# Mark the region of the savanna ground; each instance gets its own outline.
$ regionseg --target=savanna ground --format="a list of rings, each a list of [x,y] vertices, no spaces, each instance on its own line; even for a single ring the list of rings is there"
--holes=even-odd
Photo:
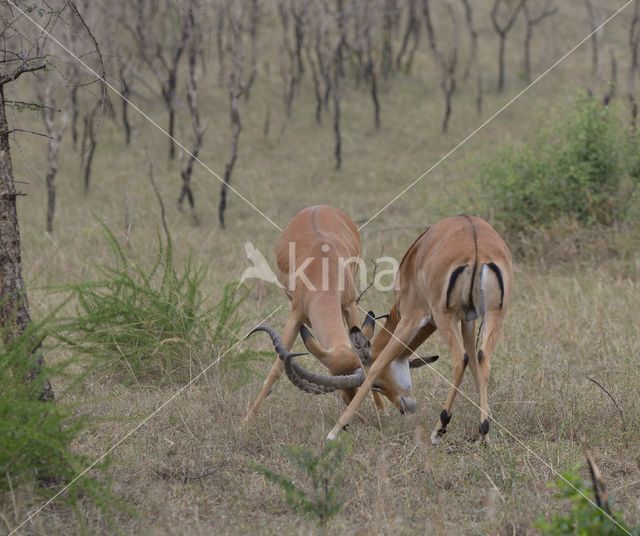
[[[330,524],[331,533],[530,534],[536,518],[562,508],[548,485],[562,472],[582,462],[581,440],[589,443],[600,465],[615,505],[632,525],[640,523],[640,374],[637,364],[640,346],[636,314],[640,304],[640,265],[637,230],[633,225],[585,231],[567,222],[525,237],[511,237],[516,254],[514,295],[503,339],[493,360],[489,402],[495,419],[490,449],[477,444],[478,409],[459,395],[444,443],[434,448],[424,440],[436,422],[448,388],[447,381],[426,367],[413,374],[418,411],[401,418],[393,408],[379,415],[369,399],[350,428],[352,447],[344,466],[343,509]],[[232,367],[241,349],[270,349],[266,339],[257,337],[238,345],[111,453],[108,471],[115,493],[136,509],[137,517],[118,512],[114,528],[91,503],[80,504],[80,514],[54,502],[22,529],[29,534],[112,533],[174,534],[307,533],[311,526],[287,507],[280,492],[251,467],[254,461],[288,474],[296,474],[285,456],[286,445],[319,447],[343,408],[336,398],[307,396],[282,379],[249,426],[240,424],[273,359]],[[278,74],[258,78],[252,99],[242,107],[243,128],[233,185],[282,228],[304,206],[325,203],[341,207],[357,221],[365,221],[525,86],[519,78],[523,29],[517,26],[510,38],[507,92],[495,92],[495,39],[485,6],[477,8],[485,94],[483,115],[476,115],[473,83],[462,87],[456,98],[449,133],[440,134],[441,96],[424,40],[412,76],[381,83],[382,129],[374,130],[369,96],[350,85],[344,89],[344,168],[333,170],[331,119],[325,114],[321,128],[315,125],[311,90],[301,92],[291,120],[284,124]],[[225,232],[216,223],[218,180],[199,167],[194,177],[200,227],[174,208],[180,184],[179,163],[166,163],[167,139],[142,117],[136,114],[133,145],[125,147],[119,125],[105,119],[100,125],[91,191],[83,196],[79,157],[72,151],[62,151],[55,233],[45,234],[44,148],[36,138],[18,137],[13,153],[16,176],[28,196],[19,200],[24,269],[34,318],[52,310],[61,298],[47,288],[93,276],[98,265],[111,262],[99,221],[104,221],[123,242],[128,234],[131,255],[140,260],[153,258],[160,211],[148,178],[148,159],[152,159],[179,265],[190,256],[209,267],[204,286],[212,303],[220,297],[224,283],[240,277],[247,264],[243,243],[250,241],[270,259],[279,231],[232,193]],[[463,212],[491,217],[475,183],[478,161],[505,143],[530,141],[533,131],[571,105],[577,89],[590,84],[588,48],[585,44],[363,229],[364,258],[392,255],[399,258],[422,228],[447,215]],[[127,384],[103,376],[91,378],[75,396],[79,413],[101,417],[77,441],[74,448],[94,459],[182,387]],[[536,73],[544,70],[587,34],[589,27],[581,1],[561,2],[560,13],[538,29],[533,50]],[[203,115],[209,123],[201,159],[221,174],[228,155],[229,128],[226,92],[217,85],[213,67],[201,92],[206,97]],[[281,329],[289,304],[279,289],[256,281],[241,309],[247,331],[281,305],[271,323]],[[7,523],[17,525],[43,497],[18,489],[0,505]],[[433,368],[450,379],[450,355],[436,334],[422,349],[442,356]],[[624,47],[628,32],[624,12],[605,28],[606,42]],[[371,289],[361,305],[380,313],[389,310],[393,297]],[[149,116],[164,123],[163,109],[152,97],[134,99]],[[474,384],[467,374],[461,390],[475,402]],[[268,102],[271,106],[271,131],[265,138],[263,125]],[[187,117],[179,126],[178,139],[191,139]],[[620,406],[621,412],[589,376],[605,386]],[[216,359],[220,350],[213,347],[203,360]]]

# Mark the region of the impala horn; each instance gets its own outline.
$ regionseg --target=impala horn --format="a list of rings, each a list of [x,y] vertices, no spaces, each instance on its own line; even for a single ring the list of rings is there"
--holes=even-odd
[[[351,387],[351,385],[344,386],[344,380],[350,379],[355,375],[336,377],[328,377],[310,372],[295,362],[294,358],[307,353],[291,353],[286,350],[279,335],[271,326],[265,325],[260,325],[251,331],[250,335],[261,330],[270,336],[276,352],[283,361],[286,374],[290,381],[297,387],[303,391],[313,394],[324,394],[332,392],[337,389],[341,389]],[[364,372],[359,368],[361,375],[355,381],[352,379],[351,383],[359,382],[357,386],[361,385],[364,380]]]
[[[347,389],[360,387],[365,379],[365,375],[364,371],[361,367],[355,370],[352,374],[346,375],[330,376],[318,374],[309,371],[298,365],[298,367],[296,371],[302,379],[314,384],[335,390],[338,389]],[[305,325],[300,326],[300,335],[307,348],[319,347],[318,343]]]

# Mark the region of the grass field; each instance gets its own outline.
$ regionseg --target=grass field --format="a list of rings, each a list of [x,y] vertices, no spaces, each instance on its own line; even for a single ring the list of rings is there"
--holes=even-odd
[[[344,465],[343,510],[330,524],[331,534],[534,534],[534,519],[562,508],[548,484],[583,460],[581,442],[587,441],[600,465],[614,504],[630,524],[640,524],[640,372],[637,365],[640,343],[636,314],[640,299],[640,258],[635,225],[598,230],[578,230],[566,222],[513,241],[516,257],[514,294],[503,339],[493,360],[489,402],[495,420],[490,449],[476,443],[478,408],[458,396],[445,442],[435,448],[425,441],[442,408],[451,373],[450,356],[437,334],[424,345],[424,353],[441,353],[434,372],[426,367],[414,372],[417,414],[401,418],[393,407],[381,415],[368,400],[349,430],[353,446]],[[271,356],[242,370],[231,366],[242,349],[270,349],[263,338],[257,337],[241,344],[110,453],[108,471],[115,490],[139,515],[116,514],[116,527],[122,534],[305,534],[311,526],[289,510],[279,492],[251,467],[254,461],[288,474],[296,474],[284,453],[287,445],[319,446],[343,409],[334,396],[311,397],[282,380],[249,426],[240,423],[271,364]],[[487,5],[477,9],[485,90],[483,115],[476,115],[473,83],[464,84],[456,98],[449,133],[440,134],[442,100],[424,40],[412,74],[381,83],[382,128],[376,132],[369,98],[363,89],[347,86],[344,99],[344,166],[338,173],[333,169],[331,121],[327,113],[316,127],[308,76],[290,121],[284,122],[278,73],[259,78],[250,101],[241,104],[243,127],[233,185],[282,228],[303,207],[324,202],[341,208],[363,223],[525,87],[520,79],[523,28],[517,25],[510,38],[507,92],[495,92],[496,39],[490,27]],[[209,267],[204,286],[211,304],[220,297],[225,282],[239,278],[247,264],[243,243],[249,240],[270,259],[279,231],[232,193],[224,232],[217,227],[218,179],[196,167],[194,184],[200,227],[174,208],[180,185],[179,162],[167,163],[165,137],[140,115],[136,115],[133,145],[126,147],[118,124],[105,119],[100,125],[91,191],[83,196],[79,155],[66,138],[58,178],[58,205],[53,234],[45,234],[44,141],[18,134],[12,149],[16,177],[27,196],[19,201],[25,276],[34,318],[52,310],[61,298],[47,288],[93,276],[97,266],[110,261],[99,220],[109,226],[137,260],[151,260],[160,223],[159,208],[147,175],[150,158],[165,206],[179,266],[190,256]],[[589,51],[584,44],[362,230],[364,257],[400,256],[422,228],[447,215],[463,212],[491,217],[475,182],[478,163],[502,144],[529,141],[537,129],[571,105],[578,89],[591,85]],[[95,459],[181,388],[177,385],[125,385],[106,375],[89,379],[75,398],[78,413],[100,417],[74,448]],[[588,34],[589,27],[582,1],[561,2],[559,14],[538,29],[534,49],[534,72],[541,73]],[[228,156],[229,130],[226,94],[217,84],[213,62],[200,95],[208,125],[202,159],[220,174]],[[23,528],[29,534],[113,533],[102,513],[88,502],[76,511],[54,502]],[[286,296],[275,287],[256,282],[242,307],[246,331],[281,305],[272,322],[280,329],[289,310]],[[18,525],[43,497],[19,488],[0,504],[6,525]],[[628,21],[622,13],[607,26],[601,38],[618,52],[619,73],[626,73]],[[366,310],[388,311],[394,296],[370,291],[362,302]],[[149,116],[164,125],[163,107],[151,96],[142,94],[134,99]],[[182,106],[177,138],[190,145],[188,111]],[[9,119],[38,127],[38,117],[27,112]],[[469,376],[461,389],[474,402],[478,399]],[[264,54],[277,57],[275,28]],[[268,104],[271,108],[271,131],[265,138],[263,125]],[[606,393],[587,378],[601,382],[620,406],[620,412]],[[203,359],[218,357],[216,347]]]

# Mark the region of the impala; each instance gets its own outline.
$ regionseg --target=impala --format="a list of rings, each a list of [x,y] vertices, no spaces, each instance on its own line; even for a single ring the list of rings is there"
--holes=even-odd
[[[372,312],[367,315],[361,329],[358,326],[358,313],[355,284],[360,256],[360,237],[356,226],[344,212],[329,206],[315,206],[304,209],[294,218],[283,232],[276,246],[276,259],[279,272],[278,277],[291,301],[291,311],[281,336],[269,325],[262,325],[254,330],[267,332],[272,340],[277,356],[259,394],[248,413],[247,418],[256,413],[284,369],[291,382],[305,392],[317,394],[340,390],[345,401],[349,402],[364,379],[363,363],[370,364],[370,338],[373,334],[375,322]],[[306,347],[330,372],[331,376],[316,374],[305,369],[294,360],[297,355],[289,352],[299,331]],[[306,328],[305,323],[313,329],[315,336]]]
[[[451,419],[451,410],[466,368],[470,366],[479,396],[480,406],[480,440],[485,441],[489,430],[488,384],[491,365],[491,358],[501,333],[512,290],[512,264],[510,252],[504,241],[489,224],[478,218],[461,215],[445,219],[426,229],[414,242],[403,257],[396,276],[395,295],[396,302],[387,319],[384,328],[373,342],[372,353],[373,362],[361,387],[351,401],[328,436],[329,440],[336,438],[342,429],[347,426],[370,389],[381,391],[389,398],[410,398],[411,383],[406,362],[409,355],[437,329],[450,349],[453,360],[453,379],[443,408],[431,437],[433,443],[439,442]],[[389,371],[394,368],[404,370],[404,383],[389,381]],[[480,348],[476,349],[475,330],[477,317],[482,318],[479,336]]]

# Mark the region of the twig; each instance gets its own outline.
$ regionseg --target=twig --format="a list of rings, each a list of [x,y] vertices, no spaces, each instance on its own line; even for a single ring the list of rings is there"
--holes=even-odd
[[[587,379],[602,389],[608,396],[614,404],[620,414],[623,425],[623,430],[626,430],[626,425],[624,417],[623,411],[615,399],[607,389],[601,384],[596,380],[588,376],[587,375]]]
[[[14,106],[19,107],[38,109],[49,109],[56,112],[60,112],[63,110],[50,107],[46,105],[41,104],[32,102],[28,102],[16,100],[5,100],[5,104],[12,105],[16,105]]]
[[[374,265],[374,269],[373,274],[371,281],[359,294],[356,299],[356,305],[359,304],[365,293],[373,286],[377,272],[379,264],[379,262],[377,262],[372,259],[371,260]],[[382,251],[381,256],[383,255],[384,247]]]
[[[27,133],[47,138],[51,139],[55,139],[50,136],[50,135],[26,129],[17,128],[13,128],[1,134],[5,134],[8,135],[14,133],[20,132],[23,133]]]

